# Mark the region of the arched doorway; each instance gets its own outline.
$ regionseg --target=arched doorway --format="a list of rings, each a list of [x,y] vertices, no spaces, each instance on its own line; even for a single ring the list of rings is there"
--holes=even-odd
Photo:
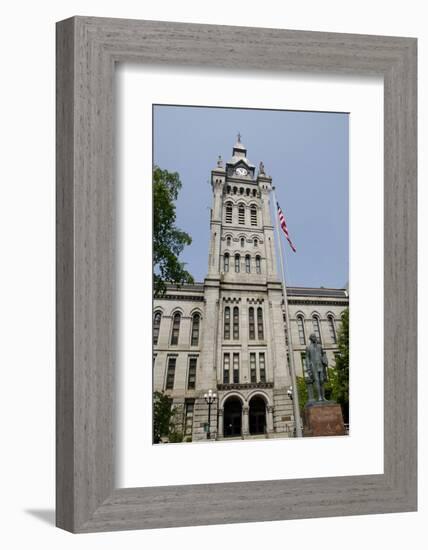
[[[264,434],[266,431],[266,405],[265,401],[262,397],[258,396],[254,396],[250,401],[249,406],[249,430],[251,435]]]
[[[224,407],[224,437],[237,437],[241,436],[242,430],[242,404],[240,399],[236,397],[231,397],[226,400]]]

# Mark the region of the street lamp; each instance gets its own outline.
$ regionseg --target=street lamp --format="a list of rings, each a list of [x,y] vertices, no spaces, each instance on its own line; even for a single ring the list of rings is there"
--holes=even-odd
[[[208,392],[204,394],[204,398],[206,402],[208,405],[208,422],[207,439],[211,438],[210,426],[211,416],[211,407],[214,403],[217,397],[215,393],[210,389]]]

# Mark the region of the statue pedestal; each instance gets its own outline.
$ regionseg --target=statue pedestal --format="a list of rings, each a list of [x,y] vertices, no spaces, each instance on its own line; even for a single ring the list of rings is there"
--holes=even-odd
[[[315,402],[313,403],[309,403],[305,406],[304,417],[304,436],[312,437],[319,436],[326,436],[345,435],[345,430],[341,408],[339,404],[328,402]]]

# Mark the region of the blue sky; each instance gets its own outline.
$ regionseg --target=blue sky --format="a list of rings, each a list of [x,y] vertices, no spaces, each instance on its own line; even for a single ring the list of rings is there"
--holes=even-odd
[[[212,196],[209,180],[219,154],[227,161],[231,158],[233,146],[239,131],[250,162],[257,166],[262,161],[276,188],[277,199],[286,217],[289,231],[298,252],[294,254],[282,238],[285,256],[287,284],[296,286],[331,287],[344,287],[348,281],[349,231],[348,206],[349,154],[349,116],[345,113],[333,113],[170,106],[154,106],[154,163],[164,169],[179,172],[183,185],[177,204],[177,226],[191,234],[193,241],[191,246],[185,248],[181,257],[196,280],[202,282],[207,273],[209,237],[209,212]]]

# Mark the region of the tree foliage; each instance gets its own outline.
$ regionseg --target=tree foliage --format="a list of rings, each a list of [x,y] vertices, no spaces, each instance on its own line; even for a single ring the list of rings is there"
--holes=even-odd
[[[153,395],[153,443],[159,443],[162,437],[167,437],[169,434],[171,419],[174,413],[170,398],[162,392],[155,391]]]
[[[301,376],[296,376],[297,389],[298,393],[299,407],[301,415],[303,416],[303,411],[308,399],[308,394],[306,382],[304,376],[300,377]]]
[[[338,352],[336,355],[335,366],[328,369],[329,379],[326,385],[326,395],[331,399],[335,401],[341,405],[345,423],[349,423],[349,307],[342,313],[341,320],[341,326],[338,332]]]
[[[182,442],[183,438],[183,434],[181,430],[181,419],[180,410],[172,405],[171,399],[163,392],[156,391],[153,395],[153,443],[160,443],[162,437],[167,438],[170,443]]]
[[[175,203],[182,185],[178,172],[171,173],[156,166],[153,172],[153,253],[154,275],[154,292],[157,297],[165,292],[165,283],[169,282],[176,283],[193,283],[193,277],[185,268],[185,264],[179,261],[179,256],[186,245],[190,245],[192,241],[190,235],[176,227],[176,208]]]

